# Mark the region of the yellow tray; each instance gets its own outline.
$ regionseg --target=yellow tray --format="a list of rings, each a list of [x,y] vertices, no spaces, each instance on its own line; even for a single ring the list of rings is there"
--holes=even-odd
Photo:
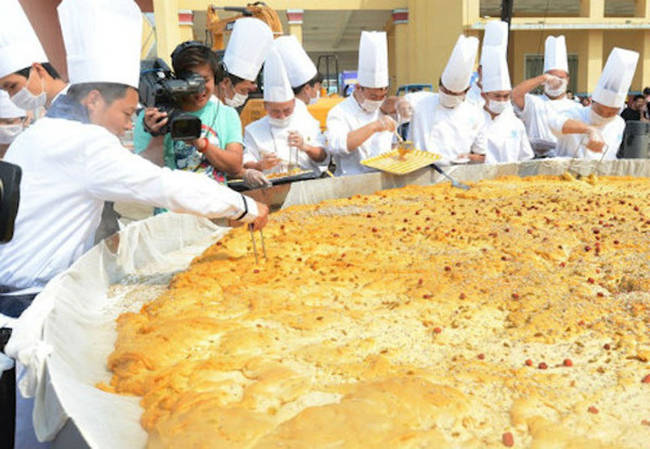
[[[396,150],[361,161],[362,165],[398,175],[404,175],[429,165],[442,158],[439,154],[417,150],[411,150],[405,153],[401,159],[398,150]]]

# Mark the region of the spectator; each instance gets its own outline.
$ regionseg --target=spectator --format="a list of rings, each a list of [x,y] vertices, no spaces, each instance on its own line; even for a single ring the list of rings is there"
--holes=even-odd
[[[643,89],[643,94],[646,100],[646,115],[649,119],[650,117],[650,87],[647,87]]]
[[[567,89],[566,94],[567,99],[572,100],[574,99],[574,95],[573,91]]]
[[[585,96],[581,98],[581,104],[585,107],[589,107],[591,104],[591,99],[589,96]]]
[[[626,121],[647,121],[647,115],[646,100],[643,95],[635,95],[633,99],[620,115]]]

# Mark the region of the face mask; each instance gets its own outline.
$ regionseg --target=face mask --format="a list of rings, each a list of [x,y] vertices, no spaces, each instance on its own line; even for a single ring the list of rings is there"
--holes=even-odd
[[[225,101],[226,105],[231,106],[229,107],[237,108],[241,106],[247,101],[248,97],[248,95],[241,94],[237,92],[235,92],[234,96],[231,98],[226,98]]]
[[[18,107],[24,110],[35,110],[46,105],[47,99],[46,93],[44,89],[44,82],[42,79],[41,83],[42,91],[39,95],[34,95],[28,90],[26,85],[17,93],[10,98],[13,103]]]
[[[547,96],[552,97],[554,98],[559,97],[565,94],[568,85],[568,81],[566,79],[562,79],[562,82],[560,86],[554,89],[551,88],[548,83],[544,83],[544,91]]]
[[[501,101],[489,100],[488,107],[489,110],[493,113],[498,115],[502,113],[507,107],[509,103],[509,101]]]
[[[365,98],[361,104],[361,108],[367,112],[369,113],[373,113],[377,111],[381,106],[384,102],[383,100],[378,101],[374,101],[366,99]]]
[[[315,98],[311,98],[309,102],[310,105],[314,104],[318,102],[320,98],[320,91],[318,91],[316,96]]]
[[[12,143],[16,136],[20,134],[23,130],[23,124],[12,124],[10,125],[0,125],[0,144],[8,144]]]
[[[292,115],[289,116],[282,119],[272,118],[274,117],[269,116],[269,122],[271,126],[279,128],[286,128],[290,123]]]
[[[590,122],[593,126],[600,127],[605,125],[614,120],[616,116],[608,117],[607,118],[600,115],[596,113],[593,109],[594,108],[590,108]]]
[[[443,107],[452,109],[458,106],[464,101],[465,97],[464,95],[457,96],[455,95],[450,95],[440,91],[439,94],[439,102]]]

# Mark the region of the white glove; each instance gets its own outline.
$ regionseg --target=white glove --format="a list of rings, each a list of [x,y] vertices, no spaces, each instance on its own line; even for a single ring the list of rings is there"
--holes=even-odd
[[[408,122],[412,118],[413,112],[413,108],[408,100],[404,99],[400,99],[396,105],[396,111],[401,123]]]
[[[382,131],[395,132],[397,125],[396,121],[389,116],[384,115],[380,117],[377,121],[378,124],[380,128],[380,132]]]
[[[604,139],[600,130],[594,127],[589,127],[587,134],[588,140],[586,147],[590,151],[598,153],[602,152],[605,145]]]
[[[248,187],[252,189],[258,188],[269,187],[273,185],[266,177],[263,173],[257,170],[253,169],[245,169],[243,177],[244,184]]]

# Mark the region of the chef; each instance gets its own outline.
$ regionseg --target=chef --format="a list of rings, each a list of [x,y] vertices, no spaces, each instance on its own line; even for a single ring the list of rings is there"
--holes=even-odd
[[[639,53],[621,48],[615,47],[610,54],[592,96],[592,106],[571,109],[563,114],[554,116],[550,115],[549,126],[558,139],[556,150],[558,156],[575,158],[614,160],[622,140],[625,128],[625,121],[618,115],[620,110],[624,105],[638,63]]]
[[[389,82],[388,71],[388,59],[386,33],[361,31],[358,65],[358,85],[350,96],[330,110],[327,119],[327,128],[328,150],[334,160],[336,167],[335,176],[359,174],[376,171],[361,164],[362,160],[390,151],[397,123],[390,115],[396,111],[388,109],[387,95]]]
[[[36,35],[18,0],[0,0],[0,66],[0,89],[7,91],[15,105],[27,111],[35,111],[38,116],[44,107],[49,107],[58,96],[65,93],[67,86],[53,66],[49,63],[41,44]]]
[[[216,80],[216,99],[230,107],[238,108],[244,105],[248,98],[249,94],[257,90],[257,78],[263,63],[273,42],[273,33],[267,24],[257,18],[243,18],[236,21],[224,54],[222,65],[223,71],[223,76]]]
[[[244,170],[243,179],[251,188],[270,184],[262,173],[287,173],[294,169],[313,170],[326,160],[325,144],[323,140],[319,125],[311,116],[297,113],[296,99],[280,54],[274,44],[266,60],[263,71],[264,79],[264,105],[267,115],[247,126],[244,135]]]
[[[8,147],[13,141],[24,129],[26,118],[26,112],[16,106],[10,99],[9,95],[5,92],[0,90],[0,159],[2,159]]]
[[[320,97],[322,78],[313,62],[294,35],[278,37],[275,41],[275,45],[281,57],[283,62],[296,98],[296,112],[308,112],[305,106],[316,103]]]
[[[544,74],[523,82],[514,88],[512,94],[512,101],[515,107],[515,112],[524,122],[534,152],[539,156],[551,156],[555,154],[554,148],[558,140],[549,127],[549,115],[565,114],[573,110],[581,109],[581,105],[567,98],[567,88],[569,80],[569,74],[566,43],[564,36],[549,36],[545,43],[544,66]],[[528,93],[542,84],[544,88],[544,95],[535,95]]]
[[[429,151],[442,155],[441,164],[448,164],[452,161],[456,161],[461,154],[466,154],[470,152],[481,129],[483,121],[481,110],[465,101],[478,49],[478,39],[460,35],[440,79],[438,94],[428,93],[417,101],[409,129],[409,140],[413,141],[417,149]]]
[[[467,94],[467,101],[472,104],[477,106],[482,109],[484,105],[484,100],[482,94],[482,70],[485,60],[485,48],[490,46],[501,48],[505,56],[507,55],[508,37],[508,23],[500,20],[494,20],[486,23],[484,33],[478,69],[478,76],[472,84]]]
[[[511,94],[511,84],[505,54],[500,47],[493,47],[489,46],[484,49],[485,56],[483,70],[483,96],[485,103],[483,108],[484,124],[477,141],[477,145],[469,157],[477,162],[483,160],[487,164],[514,162],[531,159],[534,155],[529,143],[523,122],[516,117],[510,104]]]
[[[6,244],[0,244],[0,328],[13,327],[13,334],[5,349],[6,354],[23,362],[28,362],[34,346],[33,334],[39,335],[43,320],[50,309],[46,298],[29,308],[32,300],[52,278],[66,269],[91,247],[105,200],[137,202],[213,218],[222,217],[263,227],[267,221],[268,208],[201,175],[161,168],[132,153],[121,145],[118,137],[132,127],[131,116],[137,106],[142,20],[141,12],[132,0],[63,0],[58,9],[67,56],[70,90],[49,109],[47,115],[20,135],[8,149],[6,161],[22,166],[21,202],[16,221],[14,239]],[[31,421],[19,399],[15,448],[33,448],[34,431],[23,427]]]

